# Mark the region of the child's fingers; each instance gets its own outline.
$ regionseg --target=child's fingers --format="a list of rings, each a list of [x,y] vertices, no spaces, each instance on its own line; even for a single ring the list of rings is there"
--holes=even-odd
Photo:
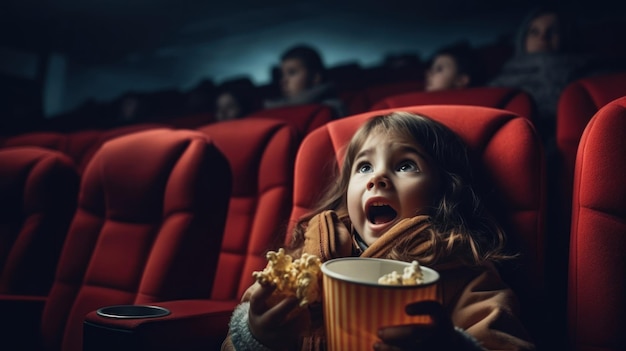
[[[250,297],[250,309],[252,313],[257,314],[263,314],[268,308],[266,301],[272,294],[276,288],[275,286],[267,285],[261,285],[259,284],[257,289],[254,291]]]
[[[407,305],[405,309],[406,313],[410,315],[427,315],[432,319],[432,323],[420,324],[413,324],[383,327],[378,330],[378,336],[383,341],[374,348],[377,350],[382,350],[398,348],[403,349],[410,349],[423,348],[437,341],[442,342],[441,337],[445,337],[448,332],[453,330],[453,324],[440,303],[436,301],[422,301]]]
[[[433,325],[423,324],[413,324],[409,325],[400,325],[380,328],[378,331],[378,336],[385,344],[403,347],[419,345],[420,341],[430,339],[435,332],[435,328]]]
[[[406,313],[409,315],[427,315],[431,317],[435,326],[442,329],[453,329],[453,325],[451,320],[445,311],[441,303],[437,301],[432,301],[422,301],[414,303],[408,304],[405,308]]]
[[[299,300],[294,296],[289,296],[280,301],[280,302],[271,308],[267,310],[264,316],[265,321],[272,324],[280,325],[285,321],[287,316],[292,310],[298,306]]]

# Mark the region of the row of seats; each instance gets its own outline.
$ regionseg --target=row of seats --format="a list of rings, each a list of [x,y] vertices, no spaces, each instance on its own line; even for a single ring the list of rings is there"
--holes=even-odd
[[[74,214],[78,193],[80,177],[72,160],[66,155],[57,151],[35,147],[0,149],[0,231],[0,294],[11,294],[45,296],[48,292],[52,283],[59,254],[71,219]]]
[[[32,340],[39,327],[35,321],[43,308],[41,329],[47,349],[80,350],[82,319],[86,313],[104,304],[133,304],[157,301],[196,298],[212,298],[218,301],[226,301],[231,311],[237,297],[252,280],[240,281],[242,273],[263,267],[269,243],[284,232],[292,198],[293,164],[302,131],[310,123],[322,123],[309,111],[320,111],[320,116],[330,116],[328,107],[316,106],[310,109],[298,108],[304,121],[296,126],[275,119],[257,118],[205,125],[193,131],[209,137],[210,143],[230,162],[227,167],[201,154],[194,154],[174,171],[170,168],[183,162],[182,148],[188,135],[168,135],[191,130],[154,127],[106,141],[89,160],[83,173],[78,208],[72,222],[50,295],[25,298],[21,291],[6,291],[11,296],[8,308],[24,307],[24,302],[11,306],[11,302],[35,300],[39,308],[30,306],[31,314],[23,323],[16,323],[17,330],[8,329],[7,337],[16,336],[20,340]],[[220,226],[213,223],[203,234],[219,235],[220,241],[203,242],[198,238],[184,239],[189,229],[177,227],[186,221],[197,230],[206,227],[206,218],[198,223],[194,218],[179,218],[167,224],[168,216],[176,217],[181,210],[189,210],[193,209],[195,217],[206,211],[225,218],[223,244]],[[185,284],[160,278],[154,273],[179,259],[183,254],[189,262],[171,273],[184,278]],[[29,228],[25,226],[17,237],[48,236],[47,228]],[[32,149],[60,155],[59,151],[27,146],[11,146],[0,150],[17,153]],[[191,245],[206,258],[198,262],[198,255],[187,255],[187,245]],[[178,198],[181,190],[188,192],[202,186],[192,198]],[[21,181],[29,181],[31,171],[22,167]],[[234,170],[228,176],[230,181],[219,180],[223,169]],[[202,205],[210,199],[222,212]],[[160,255],[172,256],[173,262],[158,262]],[[195,266],[210,257],[216,264]],[[215,196],[229,192],[228,202],[215,201],[224,196]],[[110,276],[126,269],[125,279]],[[149,272],[146,265],[147,259],[156,260]],[[81,231],[84,238],[79,239],[72,236],[75,230]],[[126,239],[136,243],[120,250]],[[189,293],[189,285],[198,280],[205,283],[196,285]],[[113,267],[105,262],[112,259],[121,261]],[[161,139],[177,139],[178,143],[164,143]],[[40,196],[50,199],[50,193],[39,192]],[[149,205],[152,209],[148,215],[142,210]],[[66,193],[67,197],[77,196],[75,191]],[[182,268],[189,270],[194,274],[183,274]],[[115,294],[116,290],[124,290],[127,294]],[[184,245],[179,245],[179,240],[189,241]],[[212,289],[206,285],[218,282]],[[48,262],[48,267],[55,267],[54,262]],[[8,315],[18,310],[5,310]],[[26,198],[26,189],[19,187]],[[206,172],[216,172],[209,178]],[[202,196],[202,201],[190,201]],[[30,273],[29,279],[39,279]],[[24,218],[16,215],[16,221]],[[123,234],[114,231],[128,231]]]
[[[295,168],[283,168],[275,158],[271,169],[260,170],[255,176],[276,178],[283,169],[296,172],[288,177],[293,180],[293,195],[284,197],[281,188],[271,187],[272,192],[250,200],[258,202],[255,216],[242,215],[240,211],[251,207],[251,203],[236,198],[238,173],[247,181],[246,187],[258,183],[250,179],[252,162],[231,163],[234,186],[213,294],[204,299],[159,302],[158,306],[165,307],[173,313],[161,319],[127,320],[104,318],[93,311],[88,314],[85,321],[86,345],[91,348],[115,339],[106,337],[110,330],[123,330],[138,340],[158,340],[157,346],[150,344],[150,348],[167,349],[174,339],[179,349],[193,349],[200,344],[204,350],[216,347],[224,339],[229,318],[242,293],[252,282],[252,271],[262,269],[265,265],[264,253],[269,248],[275,248],[290,239],[283,235],[290,224],[311,208],[316,197],[324,188],[338,166],[340,150],[363,121],[377,114],[392,110],[370,112],[329,122],[308,134],[298,146],[298,153],[294,155]],[[539,139],[528,119],[504,110],[470,106],[442,106],[412,106],[406,110],[431,116],[457,131],[469,145],[484,176],[481,185],[489,195],[488,204],[510,233],[517,248],[524,252],[523,269],[508,267],[508,279],[528,304],[540,300],[543,287],[541,272],[543,268],[542,239],[544,235],[545,173],[534,171],[545,167]],[[242,143],[236,133],[243,129],[243,124],[257,120],[241,120],[215,124],[207,127],[219,127],[232,143]],[[157,331],[167,327],[171,328],[166,335],[155,335]],[[289,206],[282,216],[278,213],[284,204]],[[534,319],[528,308],[525,318]],[[243,123],[234,132],[233,123]],[[109,348],[120,347],[115,343],[105,345]],[[212,133],[218,145],[225,146]],[[259,202],[271,197],[269,204]],[[465,115],[466,119],[458,119],[458,115]],[[256,152],[269,152],[264,148]],[[329,165],[328,160],[337,160]]]
[[[231,187],[231,174],[228,161],[207,135],[198,131],[164,129],[158,128],[126,135],[102,144],[80,176],[80,189],[75,188],[78,170],[69,163],[69,158],[53,150],[27,146],[2,149],[0,155],[3,164],[2,183],[15,178],[11,188],[18,194],[12,215],[23,220],[21,230],[12,246],[2,272],[4,278],[33,282],[54,274],[51,287],[31,294],[14,283],[0,294],[0,310],[5,321],[0,332],[4,344],[16,350],[82,350],[82,325],[85,314],[103,305],[116,304],[148,304],[156,301],[207,297],[215,281],[207,278],[217,267]],[[35,204],[22,210],[30,217],[22,219],[20,193],[24,204]],[[72,217],[53,216],[71,209]],[[58,264],[48,258],[53,252],[58,255]],[[57,222],[69,219],[66,223],[54,223],[44,217],[54,217]],[[3,227],[3,240],[12,229]],[[4,172],[9,166],[16,171],[10,174]],[[72,199],[76,206],[65,206]],[[63,241],[62,251],[55,244]],[[36,266],[37,270],[29,270],[29,266]]]
[[[480,168],[485,177],[480,185],[495,196],[488,198],[488,206],[505,226],[515,245],[525,256],[522,267],[509,267],[504,269],[505,277],[519,293],[525,306],[523,317],[536,336],[547,338],[551,337],[540,333],[550,325],[541,323],[546,302],[542,292],[544,259],[543,242],[545,235],[545,179],[542,170],[544,160],[539,140],[528,120],[502,110],[462,106],[425,106],[405,108],[406,110],[428,115],[451,127],[460,134],[480,161]],[[585,165],[587,159],[603,160],[605,152],[610,152],[615,158],[608,168],[600,169],[602,174],[611,175],[606,179],[613,179],[622,173],[626,148],[620,133],[614,133],[609,144],[605,144],[606,137],[625,121],[626,97],[603,108],[590,124],[585,133],[599,133],[594,140],[604,152],[598,154],[598,149],[587,150],[587,136],[581,144],[577,172],[583,172],[584,165],[595,173],[579,183],[576,194],[591,194],[596,203],[581,204],[576,195],[572,212],[583,214],[583,207],[588,206],[591,218],[585,220],[580,229],[576,220],[572,232],[572,256],[569,271],[571,287],[568,292],[572,347],[578,350],[604,349],[619,350],[625,345],[620,331],[625,325],[621,318],[624,287],[616,284],[615,277],[621,277],[626,267],[620,254],[623,250],[624,189],[615,192],[614,183],[608,180],[600,185],[596,182],[598,169],[597,164]],[[142,341],[152,338],[160,323],[169,326],[181,324],[173,329],[190,328],[196,332],[180,333],[175,340],[221,340],[233,305],[238,302],[236,294],[234,300],[210,299],[175,301],[158,304],[176,312],[176,317],[166,317],[159,321],[143,320],[139,322],[106,319],[92,312],[86,317],[86,328],[93,339],[101,343],[103,330],[119,329],[129,331]],[[359,115],[330,123],[308,135],[300,146],[296,160],[293,206],[290,217],[291,222],[310,209],[313,199],[326,183],[320,177],[319,166],[331,157],[340,162],[340,148],[364,120],[376,114],[392,110],[383,110]],[[547,347],[566,347],[559,338],[554,341],[542,339]],[[599,286],[603,287],[604,303],[599,305],[595,298]],[[466,122],[456,118],[461,113],[473,122],[468,129]],[[597,245],[598,234],[606,236],[606,240]],[[609,224],[595,226],[594,222],[606,222],[609,216]],[[261,259],[256,269],[260,269],[264,263]],[[607,191],[612,192],[610,196],[604,196]]]
[[[91,158],[104,142],[117,137],[143,130],[159,128],[194,129],[206,125],[211,116],[203,113],[181,117],[177,119],[161,123],[141,123],[107,129],[87,129],[69,132],[49,131],[37,131],[27,132],[15,135],[0,137],[0,148],[23,146],[36,146],[59,151],[69,156],[78,166],[81,173]],[[326,105],[310,104],[259,111],[247,117],[248,119],[263,118],[269,118],[286,121],[295,128],[300,137],[333,119],[332,110]]]
[[[107,141],[120,136],[148,129],[170,127],[166,124],[146,123],[119,127],[105,130],[92,129],[88,129],[65,133],[54,131],[34,131],[0,138],[0,148],[4,148],[24,146],[37,146],[43,148],[55,150],[67,155],[78,167],[79,172],[82,172],[91,158],[100,147]]]
[[[97,251],[84,250],[88,238],[78,239],[72,232],[85,231],[90,221],[99,224],[90,230],[98,241],[90,246],[102,248],[101,257],[106,257],[106,250],[114,251],[127,240],[115,235],[115,231],[141,232],[141,226],[119,226],[119,218],[105,218],[95,202],[76,212],[68,235],[51,294],[47,297],[24,299],[39,301],[39,306],[57,318],[71,309],[74,317],[48,320],[56,321],[41,324],[49,349],[80,350],[82,315],[88,313],[85,331],[90,349],[120,340],[108,334],[112,329],[127,330],[125,342],[153,342],[164,349],[173,342],[160,339],[172,337],[178,345],[194,346],[216,344],[224,337],[229,316],[241,293],[251,283],[251,271],[263,268],[265,250],[281,244],[289,218],[293,220],[309,208],[321,185],[320,166],[323,159],[336,155],[336,149],[346,141],[361,122],[378,111],[335,121],[326,120],[324,106],[302,106],[299,111],[289,108],[267,112],[265,116],[202,126],[193,131],[209,137],[209,143],[228,160],[232,178],[225,222],[223,241],[210,247],[218,248],[216,268],[203,263],[195,272],[215,285],[201,294],[190,294],[178,300],[162,285],[168,281],[158,277],[158,269],[163,269],[167,262],[156,262],[153,278],[145,278],[139,264],[127,265],[133,273],[122,282],[114,280],[117,270],[89,255]],[[443,122],[459,132],[479,158],[487,176],[483,185],[495,195],[487,201],[525,254],[524,269],[517,271],[512,267],[508,279],[530,306],[543,298],[545,203],[545,167],[540,143],[529,119],[514,107],[492,106],[511,110],[448,105],[444,106],[408,107],[390,104],[389,108],[398,108],[426,114]],[[92,201],[106,201],[105,197],[86,192],[88,169],[117,170],[110,174],[100,173],[103,179],[116,179],[115,174],[120,173],[118,186],[130,193],[138,189],[155,204],[165,205],[153,196],[162,192],[135,185],[132,181],[142,184],[153,174],[163,174],[175,161],[158,162],[151,168],[140,170],[132,165],[147,162],[143,153],[154,153],[155,161],[160,157],[171,157],[173,151],[164,146],[153,133],[158,125],[150,130],[108,140],[95,149],[93,156],[83,160],[86,164],[81,176],[80,200],[91,194]],[[157,302],[173,311],[172,315],[159,319],[117,321],[102,318],[94,312],[101,305]],[[133,259],[150,256],[141,238],[135,238],[136,245],[121,251]],[[113,213],[133,213],[133,202],[123,198],[114,205]],[[12,297],[4,302],[1,296],[0,305],[37,311]],[[113,151],[103,145],[116,145],[116,156],[101,162],[98,154]],[[32,327],[31,334],[14,333],[32,340],[41,325],[25,320]],[[152,280],[150,293],[137,289],[143,279]],[[2,152],[19,149],[7,138]],[[227,182],[213,182],[211,189],[225,190]],[[541,311],[529,311],[525,318],[533,322]],[[106,293],[124,286],[125,296]],[[138,223],[159,218],[140,214]],[[159,128],[160,133],[171,134],[175,130]],[[168,244],[176,243],[177,235],[170,235]],[[56,145],[53,150],[70,150]],[[136,147],[137,153],[123,152]],[[216,193],[206,192],[206,197],[211,198]],[[157,251],[168,251],[160,244]],[[217,225],[209,229],[216,235]],[[148,234],[138,234],[147,241]],[[68,325],[57,322],[68,319]],[[90,258],[92,263],[79,263]],[[63,273],[63,266],[72,273]],[[80,260],[73,255],[84,255]],[[121,167],[112,166],[121,161]],[[210,249],[199,244],[197,248]],[[510,97],[503,101],[516,101]],[[108,187],[97,185],[104,191]]]

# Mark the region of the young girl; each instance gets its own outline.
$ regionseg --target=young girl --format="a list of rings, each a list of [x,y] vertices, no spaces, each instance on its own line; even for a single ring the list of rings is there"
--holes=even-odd
[[[444,126],[428,118],[404,112],[395,113],[370,119],[357,131],[347,148],[339,179],[326,193],[325,197],[311,214],[304,217],[296,224],[291,252],[295,257],[305,253],[318,255],[323,261],[338,257],[353,256],[387,258],[408,261],[416,260],[437,270],[441,276],[443,303],[428,301],[407,305],[406,312],[412,314],[429,314],[434,322],[429,325],[388,326],[379,330],[380,341],[371,347],[375,350],[530,350],[535,348],[516,316],[516,299],[512,291],[502,282],[491,261],[508,258],[503,252],[504,234],[484,211],[471,183],[471,169],[465,146],[455,134]],[[315,306],[298,310],[296,298],[287,298],[272,307],[266,303],[274,289],[255,284],[247,291],[232,317],[229,335],[222,349],[251,350],[324,349],[323,318]],[[286,318],[295,311],[299,314],[294,318]]]

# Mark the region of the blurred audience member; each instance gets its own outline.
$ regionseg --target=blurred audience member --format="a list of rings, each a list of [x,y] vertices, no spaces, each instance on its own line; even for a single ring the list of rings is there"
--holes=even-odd
[[[215,100],[215,121],[221,121],[237,119],[250,114],[258,109],[258,104],[255,103],[255,88],[250,80],[244,79],[246,80],[238,80],[224,83],[217,88],[217,92]]]
[[[181,113],[186,115],[207,112],[212,112],[214,107],[213,104],[214,103],[216,87],[212,81],[208,79],[203,79],[193,88],[186,92]]]
[[[265,107],[270,108],[313,103],[320,103],[328,105],[332,107],[336,117],[344,117],[347,113],[346,108],[343,102],[338,97],[333,84],[326,79],[326,69],[320,55],[315,48],[305,45],[297,45],[284,52],[281,57],[280,70],[281,76],[280,80],[281,84],[282,97],[278,99],[265,101]]]
[[[484,70],[478,57],[474,49],[466,42],[461,42],[441,48],[434,55],[425,74],[425,91],[436,91],[454,89],[460,89],[475,86],[479,86],[484,84]]]
[[[150,105],[148,97],[144,94],[136,92],[127,92],[121,96],[113,104],[114,109],[113,122],[114,125],[121,124],[131,124],[147,118],[150,112]]]
[[[568,14],[553,7],[541,7],[530,12],[520,26],[516,37],[515,50],[514,56],[504,64],[500,73],[488,85],[519,88],[530,94],[536,104],[538,116],[536,123],[539,132],[546,141],[554,139],[556,123],[556,111],[560,94],[567,84],[575,80],[594,73],[599,73],[598,67],[599,61],[596,56],[584,51],[581,38],[577,24]]]

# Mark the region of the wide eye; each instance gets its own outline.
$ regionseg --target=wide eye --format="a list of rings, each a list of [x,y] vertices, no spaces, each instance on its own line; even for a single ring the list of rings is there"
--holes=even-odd
[[[418,170],[416,163],[412,161],[406,160],[407,161],[402,161],[399,165],[397,169],[400,172],[417,172]]]
[[[357,172],[360,173],[371,173],[373,170],[372,165],[366,162],[362,162],[364,163],[360,163],[357,167]]]

